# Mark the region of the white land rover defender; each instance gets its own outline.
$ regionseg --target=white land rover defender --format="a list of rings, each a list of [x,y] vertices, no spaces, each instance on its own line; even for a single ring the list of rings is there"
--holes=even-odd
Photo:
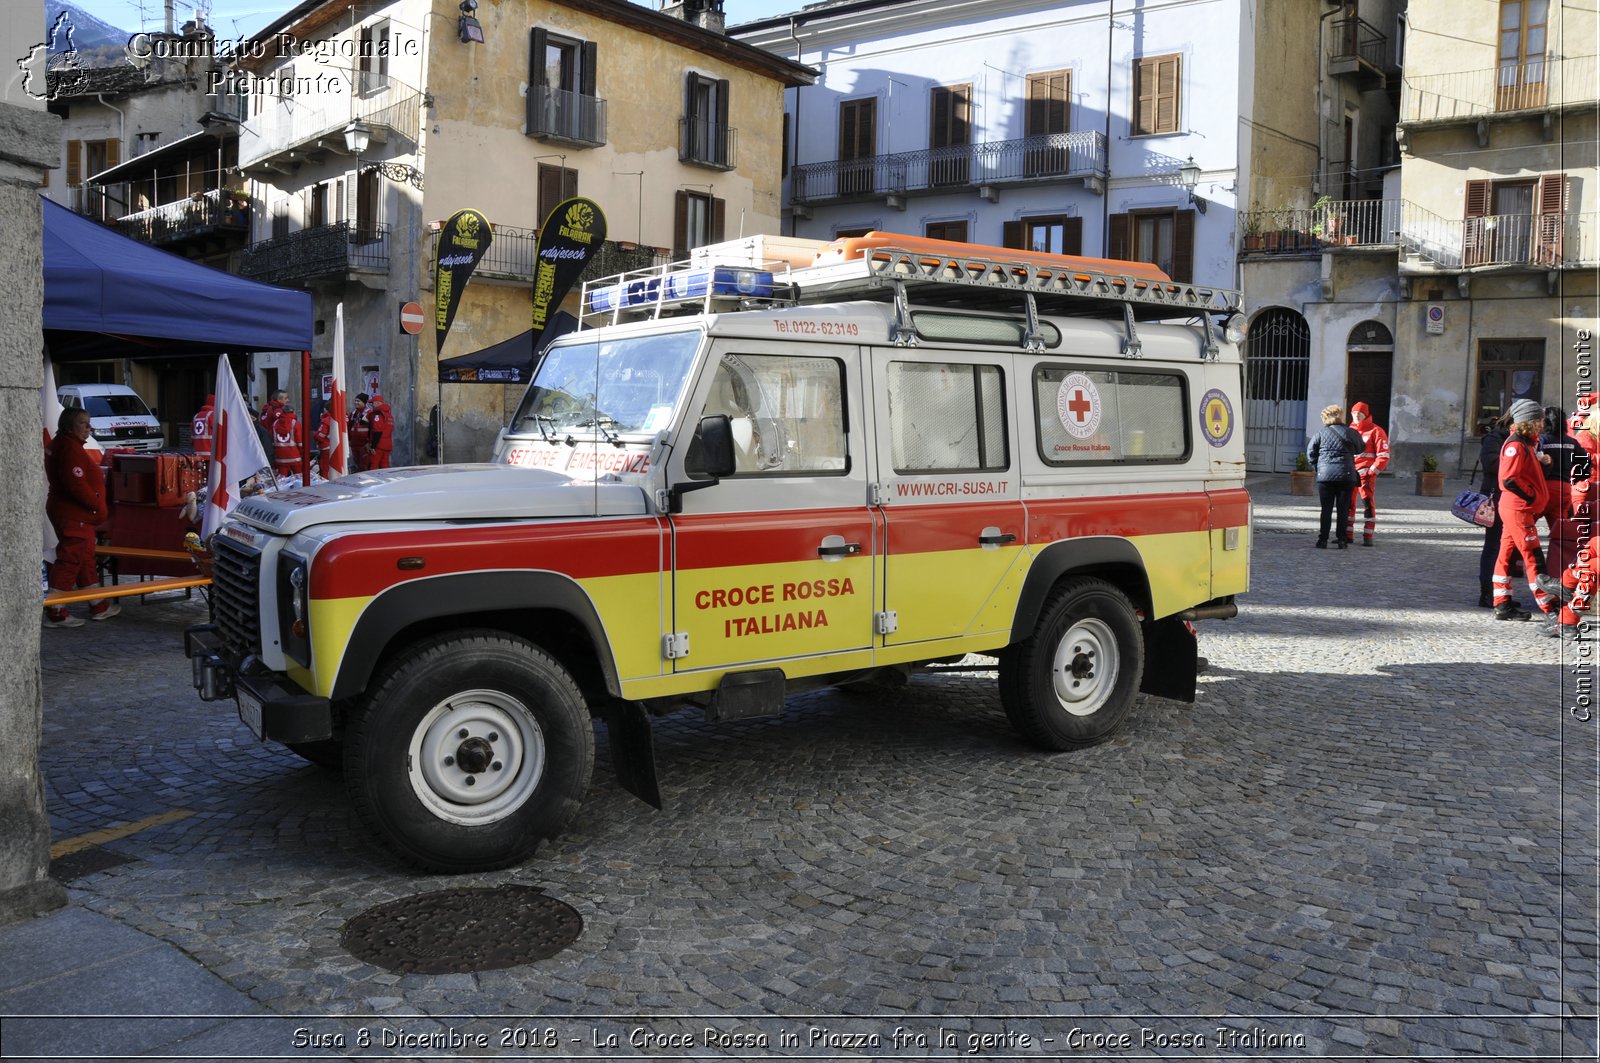
[[[770,268],[703,250],[693,263],[585,286],[585,327],[550,346],[492,464],[388,469],[245,500],[214,538],[213,621],[186,634],[202,698],[233,700],[251,731],[319,763],[340,765],[359,814],[400,857],[432,870],[463,871],[517,863],[570,821],[590,779],[599,717],[621,786],[660,808],[650,720],[691,705],[716,722],[780,714],[787,691],[821,685],[893,681],[976,654],[997,656],[1001,704],[1020,733],[1045,750],[1102,742],[1124,722],[1140,691],[1193,700],[1196,652],[1190,621],[1232,616],[1249,580],[1250,507],[1243,480],[1239,293],[1173,282],[1151,267],[879,234],[817,247],[815,266]]]

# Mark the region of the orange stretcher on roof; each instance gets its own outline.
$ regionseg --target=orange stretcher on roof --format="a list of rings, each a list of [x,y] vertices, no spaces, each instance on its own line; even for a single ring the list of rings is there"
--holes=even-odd
[[[835,240],[817,252],[814,265],[821,266],[860,260],[881,251],[896,250],[942,258],[980,260],[986,262],[1018,262],[1042,268],[1085,275],[1092,273],[1112,274],[1157,283],[1171,283],[1171,277],[1151,263],[1045,253],[1028,250],[1005,248],[879,231],[872,231],[861,237],[846,237]]]

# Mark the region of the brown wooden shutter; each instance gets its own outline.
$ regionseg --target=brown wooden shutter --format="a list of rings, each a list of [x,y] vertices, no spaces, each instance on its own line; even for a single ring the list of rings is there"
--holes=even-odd
[[[688,193],[679,189],[675,194],[674,205],[673,258],[677,261],[688,257]]]
[[[584,41],[580,47],[581,58],[579,76],[579,90],[581,95],[589,97],[597,96],[597,43],[592,41]]]
[[[69,140],[67,144],[66,157],[66,182],[69,187],[76,187],[82,183],[81,164],[81,140]]]
[[[120,164],[120,140],[112,138],[105,141],[105,156],[106,160],[105,169],[109,169]]]
[[[1465,219],[1463,231],[1463,264],[1470,266],[1483,264],[1487,259],[1488,250],[1487,231],[1485,223],[1479,219],[1485,218],[1490,212],[1492,197],[1492,182],[1485,180],[1470,180],[1465,183],[1464,205]]]
[[[1135,64],[1134,79],[1135,111],[1132,131],[1133,135],[1144,135],[1154,132],[1156,95],[1154,85],[1155,79],[1152,60],[1139,59]]]
[[[563,168],[540,163],[537,169],[537,221],[540,226],[544,225],[550,213],[563,198]]]
[[[1107,258],[1125,260],[1131,257],[1130,237],[1131,231],[1131,215],[1124,212],[1110,215],[1109,221]]]
[[[563,181],[562,200],[573,198],[578,195],[578,170],[571,168],[566,168],[563,172]]]
[[[1564,257],[1564,229],[1567,194],[1567,181],[1564,173],[1541,175],[1537,191],[1536,218],[1537,233],[1536,262],[1544,266],[1560,266]]]
[[[1164,133],[1178,131],[1180,124],[1180,60],[1178,56],[1170,56],[1159,61],[1157,82],[1156,131]]]
[[[1023,240],[1023,223],[1019,220],[1003,221],[1002,232],[1002,241],[1001,246],[1012,249],[1026,249]]]
[[[533,27],[530,32],[529,71],[529,85],[542,87],[546,85],[546,77],[544,57],[547,50],[548,33],[541,27]]]
[[[1196,222],[1196,212],[1192,210],[1181,210],[1174,213],[1173,266],[1172,278],[1177,281],[1190,282],[1194,281],[1194,246]]]
[[[931,124],[929,136],[929,145],[931,149],[948,145],[949,128],[951,119],[951,103],[949,90],[941,87],[932,88],[930,105],[931,117]]]
[[[1063,244],[1064,252],[1071,255],[1083,255],[1083,218],[1078,215],[1065,219]]]
[[[725,237],[726,203],[723,199],[712,197],[710,201],[711,229],[710,242],[715,243],[723,241]]]

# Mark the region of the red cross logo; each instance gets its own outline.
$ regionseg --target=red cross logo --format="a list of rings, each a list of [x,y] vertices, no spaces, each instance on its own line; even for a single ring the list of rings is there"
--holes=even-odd
[[[1073,414],[1076,421],[1080,424],[1084,423],[1092,409],[1092,405],[1084,396],[1084,391],[1080,388],[1074,390],[1074,397],[1067,403],[1069,411]]]

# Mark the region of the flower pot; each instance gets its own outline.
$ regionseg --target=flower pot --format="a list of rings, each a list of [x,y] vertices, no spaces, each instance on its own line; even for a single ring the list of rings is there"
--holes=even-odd
[[[1316,495],[1315,484],[1315,471],[1291,471],[1290,476],[1290,494],[1300,496],[1312,496]]]
[[[1416,475],[1416,492],[1418,496],[1433,497],[1442,497],[1444,493],[1444,486],[1445,474],[1441,471],[1428,472],[1420,470]]]

